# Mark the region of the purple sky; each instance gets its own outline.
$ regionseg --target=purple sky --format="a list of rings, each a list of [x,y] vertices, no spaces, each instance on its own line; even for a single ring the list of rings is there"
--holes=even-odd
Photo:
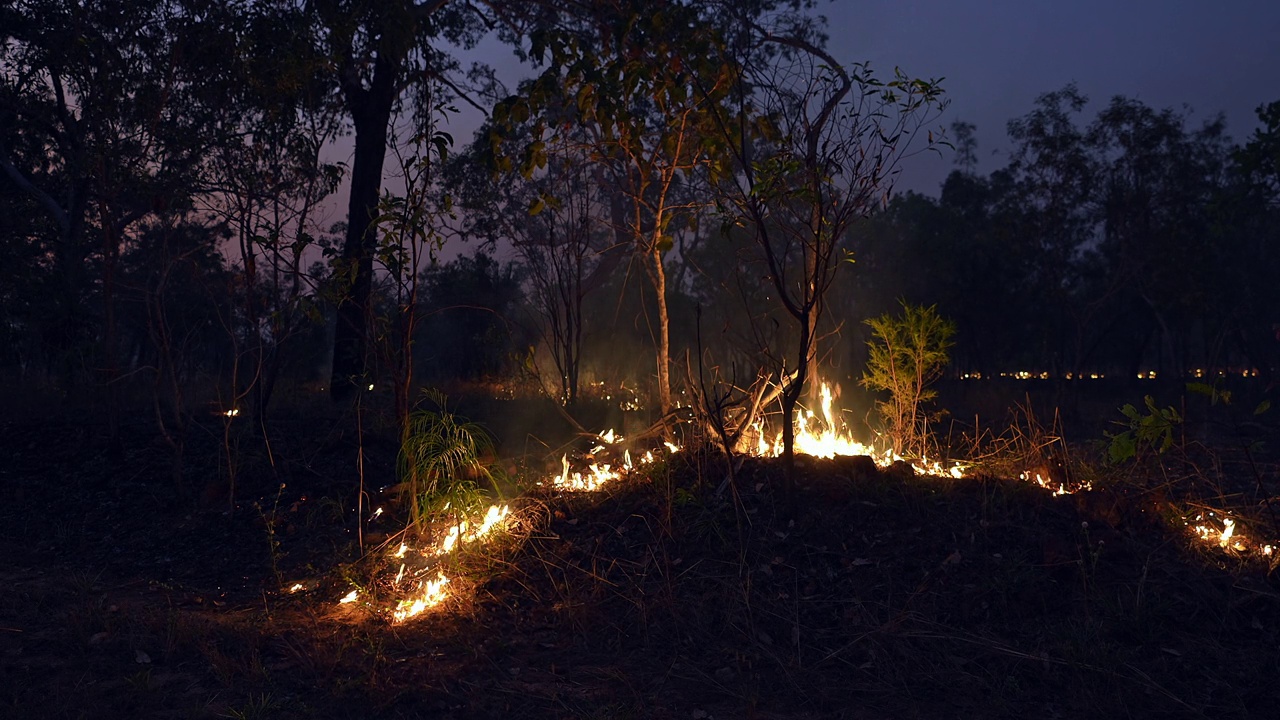
[[[889,77],[896,65],[915,77],[941,78],[951,105],[940,121],[944,126],[959,118],[977,125],[981,173],[1004,165],[1007,121],[1030,111],[1036,97],[1073,81],[1092,102],[1081,121],[1086,123],[1113,95],[1134,97],[1156,108],[1190,106],[1194,126],[1222,111],[1227,117],[1229,135],[1240,141],[1256,127],[1254,109],[1262,103],[1280,100],[1280,0],[978,0],[819,0],[817,11],[828,17],[829,47],[840,61],[869,61],[879,77]],[[898,188],[935,194],[952,166],[950,155],[918,154],[905,163]],[[514,81],[522,72],[507,48],[488,42],[471,56],[497,66],[503,77]],[[457,141],[469,141],[475,118],[461,117],[452,122]]]
[[[1194,125],[1220,112],[1225,113],[1229,135],[1240,142],[1256,127],[1255,108],[1262,103],[1280,100],[1280,0],[1110,0],[985,0],[977,3],[936,0],[836,0],[819,4],[829,21],[830,48],[838,58],[849,62],[867,60],[884,75],[896,65],[915,77],[942,77],[951,105],[942,121],[964,120],[977,125],[981,173],[1003,166],[1007,121],[1029,111],[1036,96],[1074,81],[1090,101],[1083,123],[1115,94],[1136,98],[1155,108],[1190,106]],[[952,161],[922,154],[905,167],[899,187],[935,194]]]

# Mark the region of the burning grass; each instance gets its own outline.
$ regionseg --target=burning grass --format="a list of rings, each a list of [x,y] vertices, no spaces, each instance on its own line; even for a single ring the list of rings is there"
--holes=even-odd
[[[1015,475],[1020,481],[1035,484],[1058,497],[1092,490],[1092,481],[1071,470],[1062,436],[1041,428],[1030,410],[1022,409],[1022,420],[1013,424],[1011,437],[986,456],[1000,461],[984,464],[982,460],[946,463],[925,458],[909,459],[855,440],[834,409],[831,386],[821,384],[819,412],[806,409],[796,418],[795,445],[797,454],[814,458],[867,458],[878,468],[907,468],[912,475],[954,479],[992,477],[986,466],[996,469],[1024,468]],[[404,622],[440,605],[448,596],[449,575],[435,565],[459,546],[459,541],[473,543],[504,529],[511,512],[510,505],[492,505],[481,519],[452,516],[442,535],[413,552],[428,560],[409,570],[410,588],[404,588],[408,563],[400,562],[390,593],[397,597],[389,614],[395,622]],[[544,493],[597,492],[682,451],[680,447],[667,441],[661,450],[644,450],[636,462],[614,429],[598,434],[599,443],[587,453],[588,462],[580,469],[573,469],[567,454],[561,457],[561,472],[535,482]],[[1203,546],[1231,553],[1238,560],[1257,559],[1273,568],[1273,544],[1244,536],[1229,513],[1204,509],[1182,523]],[[779,457],[783,452],[780,432],[770,442],[762,425],[756,427],[755,457]],[[410,547],[402,542],[392,556],[398,560],[404,558]],[[353,590],[338,601],[346,605],[357,600],[360,592]],[[617,465],[594,459],[612,455],[621,459]]]
[[[655,451],[605,444],[536,476],[528,495],[440,525],[421,540],[394,534],[371,538],[366,558],[333,564],[354,543],[349,512],[318,489],[291,479],[274,524],[280,563],[266,561],[261,515],[178,514],[155,499],[150,483],[124,480],[93,491],[94,454],[66,461],[60,472],[83,483],[78,493],[55,493],[37,482],[21,483],[0,540],[26,570],[5,576],[11,591],[0,602],[0,657],[6,682],[0,704],[15,717],[65,717],[84,707],[120,708],[137,715],[264,717],[730,717],[919,716],[1062,717],[1265,717],[1280,701],[1274,685],[1280,609],[1265,506],[1211,479],[1203,463],[1167,463],[1164,473],[1099,471],[1065,449],[1055,432],[1025,428],[1001,449],[991,440],[957,478],[947,464],[931,474],[893,457],[798,457],[798,498],[789,513],[775,493],[784,468],[776,457],[738,457],[732,469],[714,453]],[[332,458],[311,454],[313,468],[337,467],[350,449],[338,447]],[[820,437],[827,423],[820,411],[803,421]]]

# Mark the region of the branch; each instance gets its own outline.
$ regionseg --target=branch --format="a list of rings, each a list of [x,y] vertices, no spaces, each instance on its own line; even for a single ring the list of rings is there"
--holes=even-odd
[[[9,159],[7,148],[0,143],[0,166],[15,184],[22,190],[31,196],[52,215],[59,227],[61,235],[65,239],[69,237],[71,232],[71,224],[67,212],[48,193],[37,187],[15,167]]]

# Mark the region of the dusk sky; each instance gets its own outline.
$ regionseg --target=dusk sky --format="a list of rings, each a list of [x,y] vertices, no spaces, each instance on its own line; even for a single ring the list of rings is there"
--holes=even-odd
[[[1190,106],[1194,126],[1221,112],[1226,114],[1229,134],[1239,141],[1256,127],[1254,109],[1260,104],[1280,99],[1280,0],[1111,0],[986,0],[977,3],[948,0],[834,0],[818,4],[818,11],[829,19],[829,49],[845,62],[869,61],[880,78],[891,75],[896,65],[915,77],[941,78],[951,105],[939,122],[948,125],[957,119],[974,123],[978,129],[980,172],[988,172],[1004,164],[1007,121],[1030,111],[1036,97],[1073,81],[1092,102],[1080,122],[1085,123],[1115,94],[1136,98],[1155,108]],[[905,164],[898,188],[935,194],[952,165],[951,158],[919,153]],[[469,56],[494,64],[513,85],[520,68],[506,47],[487,43]],[[460,118],[452,123],[459,143],[470,139],[475,120]]]
[[[982,172],[991,171],[1005,162],[1002,153],[1007,147],[1006,122],[1029,111],[1036,97],[1073,81],[1092,102],[1081,122],[1086,122],[1115,94],[1136,98],[1155,108],[1190,106],[1195,125],[1221,112],[1225,114],[1230,135],[1240,141],[1256,127],[1255,107],[1280,98],[1280,2],[1261,0],[1200,1],[1196,0],[1068,0],[987,0],[978,3],[937,0],[834,0],[819,7],[829,20],[830,47],[842,61],[868,60],[886,74],[896,65],[918,77],[942,77],[951,105],[942,121],[964,120],[977,125]],[[902,187],[935,194],[952,161],[918,156],[904,171]]]

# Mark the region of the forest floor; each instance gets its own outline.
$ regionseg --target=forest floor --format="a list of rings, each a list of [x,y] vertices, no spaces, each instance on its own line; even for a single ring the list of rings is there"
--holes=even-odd
[[[1171,487],[1111,481],[1068,496],[988,473],[957,480],[875,468],[866,458],[799,459],[795,500],[782,503],[783,467],[778,459],[743,458],[730,483],[722,460],[683,452],[593,493],[556,494],[537,490],[516,503],[517,528],[494,543],[455,557],[451,598],[417,618],[395,625],[375,602],[337,603],[350,586],[368,581],[354,529],[355,459],[363,448],[371,504],[394,479],[394,449],[300,423],[275,429],[271,457],[247,441],[238,448],[237,504],[205,492],[204,507],[174,490],[169,449],[157,444],[127,445],[123,462],[108,462],[98,429],[72,422],[8,423],[0,434],[0,553],[0,717],[13,718],[913,718],[1274,717],[1280,696],[1280,581],[1269,558],[1199,541],[1181,521],[1197,501]],[[226,475],[227,455],[216,428],[190,443],[185,457],[192,497]],[[369,547],[390,536],[374,522],[364,540]],[[1274,467],[1257,481],[1276,482]]]

